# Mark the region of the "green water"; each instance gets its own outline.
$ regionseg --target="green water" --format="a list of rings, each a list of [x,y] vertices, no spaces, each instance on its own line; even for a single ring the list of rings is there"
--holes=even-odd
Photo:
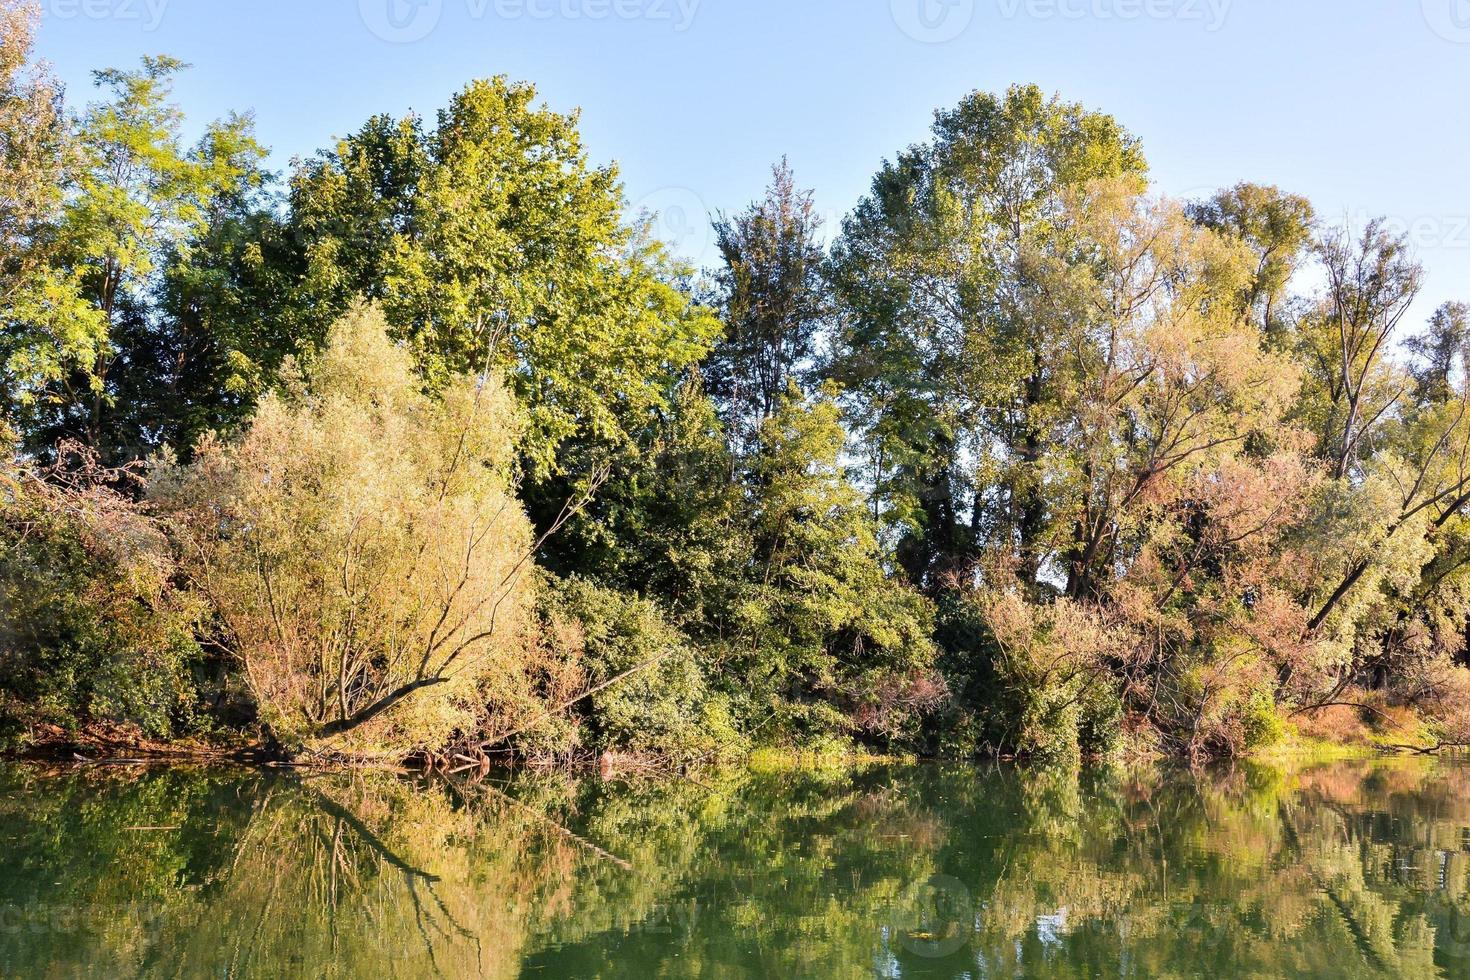
[[[1470,977],[1470,768],[1426,762],[1341,764],[1289,773],[1254,767],[1205,776],[1157,771],[1122,775],[904,767],[798,774],[732,773],[657,784],[520,772],[459,789],[380,776],[292,776],[250,772],[0,767],[0,976],[9,977],[1013,977]]]

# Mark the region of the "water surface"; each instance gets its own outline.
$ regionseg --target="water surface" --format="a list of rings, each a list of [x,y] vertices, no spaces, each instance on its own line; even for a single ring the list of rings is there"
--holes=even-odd
[[[0,977],[971,977],[1470,977],[1470,767],[1414,761],[1333,765],[1289,773],[1254,766],[1208,775],[1154,771],[1124,775],[906,766],[798,774],[733,773],[672,782],[610,781],[524,771],[451,787],[380,776],[310,776],[233,771],[0,768]]]

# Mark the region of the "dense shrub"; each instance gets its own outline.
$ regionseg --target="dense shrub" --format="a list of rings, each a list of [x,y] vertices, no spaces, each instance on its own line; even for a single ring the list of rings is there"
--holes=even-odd
[[[0,742],[23,743],[36,739],[43,727],[73,730],[88,723],[127,723],[156,738],[190,733],[200,721],[195,675],[205,659],[194,639],[195,605],[175,587],[175,566],[162,531],[123,490],[129,474],[98,469],[88,454],[68,451],[59,469],[45,475],[6,456],[0,467]]]
[[[706,678],[709,667],[695,647],[653,601],[598,586],[584,580],[574,579],[557,584],[548,601],[550,616],[573,627],[589,689],[616,682],[588,700],[585,709],[588,745],[600,751],[626,751],[657,754],[672,758],[708,757],[738,749],[740,741],[732,726],[727,702],[710,691]]]
[[[397,751],[443,744],[457,732],[476,733],[500,716],[523,714],[536,706],[543,668],[528,637],[535,600],[532,530],[516,498],[511,466],[518,423],[513,402],[493,376],[457,381],[439,398],[425,395],[408,353],[390,341],[377,311],[360,307],[333,328],[319,360],[263,401],[248,431],[237,441],[206,440],[192,465],[161,468],[153,497],[167,510],[191,577],[218,617],[219,642],[239,659],[265,721],[282,740],[369,751]]]
[[[1122,712],[1116,680],[1107,665],[1119,654],[1121,636],[1102,622],[1095,612],[1063,598],[1047,604],[1029,602],[1013,590],[990,590],[952,597],[946,616],[950,638],[968,643],[968,663],[960,662],[952,652],[947,659],[957,678],[965,678],[964,703],[979,707],[974,716],[954,719],[960,730],[946,733],[949,739],[963,739],[968,749],[1017,754],[1045,760],[1069,760],[1084,755],[1107,755],[1117,746]]]

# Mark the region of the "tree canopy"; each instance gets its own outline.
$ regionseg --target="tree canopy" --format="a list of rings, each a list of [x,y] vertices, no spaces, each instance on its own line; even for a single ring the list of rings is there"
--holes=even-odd
[[[1156,194],[1139,140],[1110,116],[1030,86],[973,94],[936,114],[929,138],[894,155],[827,244],[810,192],[784,159],[750,206],[716,220],[717,268],[686,269],[628,208],[615,166],[595,163],[574,113],[547,108],[531,85],[497,77],[470,82],[433,118],[380,116],[280,175],[269,172],[248,111],[190,128],[173,94],[186,66],[163,55],[95,74],[99,100],[76,111],[30,54],[35,11],[21,0],[0,0],[0,530],[11,552],[1,561],[0,730],[25,741],[43,724],[132,723],[155,735],[242,727],[324,751],[637,751],[694,759],[766,745],[967,754],[1241,753],[1349,704],[1370,729],[1407,714],[1422,740],[1470,739],[1462,695],[1470,689],[1470,312],[1451,302],[1415,329],[1425,270],[1384,220],[1353,228],[1320,221],[1306,196],[1245,181],[1193,202]]]

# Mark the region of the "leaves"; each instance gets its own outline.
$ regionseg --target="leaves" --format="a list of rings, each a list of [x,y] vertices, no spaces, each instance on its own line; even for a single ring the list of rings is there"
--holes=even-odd
[[[154,499],[170,514],[191,575],[219,618],[220,642],[238,659],[266,722],[282,737],[311,743],[344,734],[358,749],[397,752],[442,745],[456,732],[479,732],[492,715],[523,713],[536,705],[537,665],[527,654],[534,593],[531,528],[514,496],[513,453],[520,423],[509,396],[493,374],[454,382],[440,400],[424,395],[408,351],[389,341],[381,314],[362,307],[336,325],[319,359],[284,391],[267,396],[238,443],[205,442],[189,467],[164,466],[155,478]]]

